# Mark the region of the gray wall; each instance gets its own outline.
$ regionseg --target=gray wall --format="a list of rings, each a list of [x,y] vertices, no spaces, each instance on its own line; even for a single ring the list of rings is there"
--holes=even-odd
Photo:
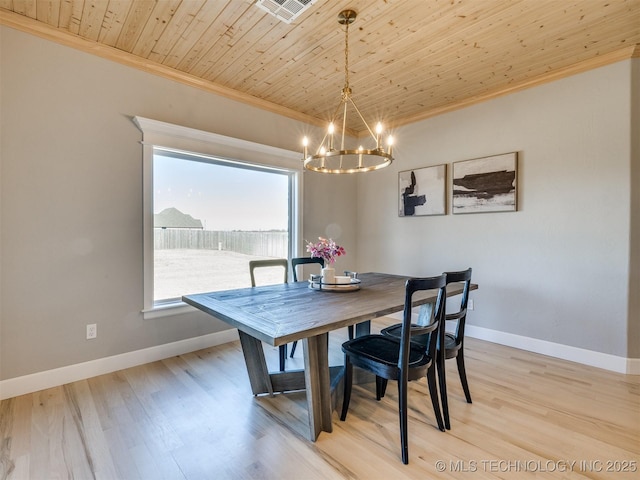
[[[211,333],[228,327],[200,313],[143,320],[141,313],[143,307],[142,206],[142,134],[129,117],[136,115],[292,150],[299,150],[302,133],[311,129],[306,125],[127,67],[5,27],[0,27],[1,183],[0,296],[0,380],[7,379]],[[333,184],[315,174],[304,174],[305,238],[313,239],[340,224],[340,241],[353,253],[355,246],[355,179],[347,178]],[[90,341],[85,340],[85,324],[98,323],[98,339]],[[313,205],[340,204],[339,213],[327,208],[313,208]]]
[[[337,267],[419,275],[472,266],[481,289],[474,294],[476,305],[471,324],[621,356],[639,356],[638,298],[628,293],[639,289],[639,151],[637,130],[638,118],[639,59],[619,63],[402,128],[397,133],[396,162],[388,169],[354,178],[304,174],[304,239],[313,240],[320,234],[340,238],[348,253]],[[142,313],[142,190],[141,133],[129,119],[133,114],[292,150],[299,149],[299,136],[309,126],[0,26],[0,380],[172,342],[225,329],[225,325],[197,313],[143,320]],[[514,213],[408,218],[397,218],[397,172],[404,170],[510,151],[520,151],[520,212]],[[85,341],[85,324],[98,323],[98,339]]]
[[[631,208],[630,259],[629,304],[628,315],[629,319],[628,334],[628,358],[640,358],[640,60],[635,59],[632,63],[631,128],[631,171],[630,180],[632,188],[631,197]]]
[[[358,269],[427,275],[472,266],[480,289],[474,293],[475,309],[470,315],[469,323],[486,328],[619,356],[638,355],[638,185],[638,60],[628,60],[407,126],[397,132],[397,162],[380,174],[358,181]],[[397,216],[398,193],[397,176],[400,171],[514,151],[519,152],[519,212],[403,218]],[[631,126],[632,66],[635,72],[635,113],[634,136]],[[633,195],[634,243],[630,242]],[[633,164],[631,150],[632,138],[635,146]]]

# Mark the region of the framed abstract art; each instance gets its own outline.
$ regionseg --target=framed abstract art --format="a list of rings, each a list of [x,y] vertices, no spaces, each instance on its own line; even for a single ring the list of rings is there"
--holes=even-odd
[[[444,164],[434,166],[421,168],[399,172],[399,217],[410,216],[441,215],[446,214],[446,178],[447,166]]]
[[[503,154],[453,163],[452,174],[452,214],[471,213],[517,211],[517,152]]]

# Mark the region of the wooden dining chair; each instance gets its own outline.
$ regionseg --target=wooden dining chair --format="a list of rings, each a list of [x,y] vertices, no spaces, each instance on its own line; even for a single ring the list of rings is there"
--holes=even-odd
[[[256,286],[256,279],[255,270],[261,268],[283,267],[283,283],[288,283],[288,259],[267,259],[265,260],[253,260],[249,262],[249,268],[252,288]],[[285,371],[285,363],[287,355],[287,345],[279,345],[279,367],[280,371]]]
[[[445,431],[440,410],[437,392],[436,367],[436,349],[439,327],[444,321],[446,301],[446,274],[435,277],[408,279],[406,283],[403,320],[399,337],[388,335],[375,334],[358,337],[343,343],[342,348],[345,355],[344,378],[344,393],[341,420],[346,420],[352,389],[353,369],[354,365],[376,375],[376,397],[379,401],[384,395],[388,379],[398,381],[401,451],[403,464],[408,464],[408,421],[407,417],[408,399],[408,382],[426,377],[436,421],[440,430]],[[428,318],[418,318],[416,323],[412,323],[412,301],[415,291],[439,289],[434,309],[421,309],[420,312],[429,312]],[[430,338],[426,345],[410,341],[414,335],[421,335]]]
[[[448,402],[445,367],[445,359],[456,358],[458,372],[467,403],[472,403],[470,392],[467,379],[464,358],[464,336],[472,272],[472,267],[466,270],[451,272],[445,272],[447,279],[447,285],[454,283],[464,283],[461,295],[460,308],[454,312],[450,312],[445,315],[446,321],[442,324],[439,341],[437,347],[437,364],[443,415],[446,429],[451,429]],[[381,330],[382,335],[400,336],[402,324],[396,324]],[[446,322],[455,322],[454,328],[447,332]],[[424,343],[429,339],[417,336],[414,341]]]

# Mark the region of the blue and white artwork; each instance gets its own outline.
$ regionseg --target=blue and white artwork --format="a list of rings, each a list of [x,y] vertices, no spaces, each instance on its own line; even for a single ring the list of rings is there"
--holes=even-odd
[[[453,163],[452,184],[452,210],[454,214],[463,213],[470,213],[516,211],[517,207],[517,152],[504,154]]]
[[[446,165],[436,165],[438,166],[427,167],[411,170],[399,172],[399,216],[442,215],[446,213]]]

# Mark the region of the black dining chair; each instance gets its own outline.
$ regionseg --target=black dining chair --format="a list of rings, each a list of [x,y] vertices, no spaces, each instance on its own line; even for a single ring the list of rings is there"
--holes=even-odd
[[[320,268],[324,268],[325,263],[323,258],[317,257],[296,257],[291,259],[291,264],[293,277],[293,281],[296,282],[298,281],[297,270],[298,265],[314,264],[319,264]],[[293,358],[297,345],[297,340],[293,342],[290,354],[290,357]]]
[[[472,267],[466,270],[451,272],[446,272],[447,280],[447,285],[454,283],[464,283],[461,298],[460,308],[454,312],[447,313],[440,334],[441,339],[438,343],[437,350],[437,364],[442,406],[445,428],[450,429],[450,421],[446,383],[445,367],[444,363],[446,359],[456,358],[458,372],[467,403],[472,403],[470,392],[467,379],[464,358],[464,335],[472,272]],[[389,335],[399,337],[401,334],[402,324],[395,324],[380,331],[384,335]],[[446,330],[446,322],[455,322],[455,328],[450,331]],[[424,343],[429,339],[417,337],[413,341]]]
[[[292,273],[294,282],[298,282],[297,269],[298,265],[319,264],[320,268],[324,268],[325,263],[323,258],[317,257],[296,257],[291,259]]]
[[[346,420],[352,389],[353,365],[376,375],[376,397],[379,401],[384,394],[388,380],[396,380],[398,384],[399,413],[402,460],[404,464],[408,464],[408,382],[426,377],[436,421],[440,430],[445,431],[440,410],[437,392],[436,367],[435,361],[439,327],[443,323],[446,305],[446,274],[434,277],[408,279],[406,283],[403,320],[399,337],[387,335],[375,334],[358,337],[343,343],[342,348],[345,355],[344,380],[344,393],[341,420]],[[439,289],[434,309],[421,309],[420,312],[428,312],[427,318],[418,318],[416,323],[412,323],[412,300],[416,291]],[[416,335],[426,336],[430,339],[424,344],[410,341]]]
[[[293,281],[296,282],[298,281],[297,270],[298,265],[314,264],[319,264],[323,269],[325,265],[324,259],[317,257],[296,257],[291,259],[291,263],[293,276]],[[348,338],[353,340],[354,336],[354,326],[349,324],[348,328]],[[295,351],[297,345],[297,341],[294,341],[292,345],[290,356],[293,359]]]
[[[266,260],[253,260],[249,262],[249,268],[252,288],[256,286],[256,281],[255,270],[260,268],[283,267],[283,283],[288,283],[288,259],[268,259]],[[279,367],[280,371],[285,371],[285,362],[287,355],[287,345],[279,345]]]

